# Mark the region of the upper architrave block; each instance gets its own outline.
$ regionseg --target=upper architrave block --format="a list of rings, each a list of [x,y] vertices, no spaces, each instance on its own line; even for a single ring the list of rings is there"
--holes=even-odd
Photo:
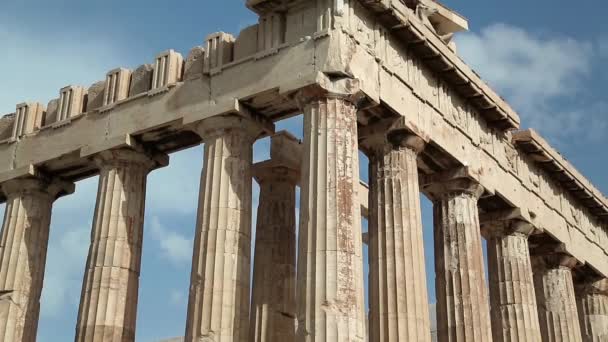
[[[129,94],[130,81],[132,72],[128,69],[118,68],[107,73],[104,91],[103,100],[103,106],[107,106],[119,101],[123,100],[127,98]]]
[[[179,81],[181,81],[184,61],[182,55],[173,50],[169,50],[162,53],[156,57],[152,83],[152,89],[158,89],[174,84]]]
[[[230,34],[219,32],[209,35],[206,39],[206,53],[204,59],[204,73],[208,74],[214,72],[220,72],[223,65],[228,64],[233,61],[234,46],[235,38]]]
[[[14,123],[12,131],[12,138],[16,140],[22,136],[33,132],[41,127],[43,123],[44,109],[43,105],[39,103],[22,103],[16,106],[16,110]]]
[[[535,131],[531,129],[530,130],[515,132],[513,135],[513,141],[519,148],[529,155],[558,183],[570,192],[590,209],[593,214],[608,218],[608,201],[600,191],[598,190],[552,147]]]
[[[69,119],[77,115],[84,113],[86,109],[85,104],[86,89],[80,86],[68,86],[60,89],[60,95],[57,112],[57,122],[61,122]]]

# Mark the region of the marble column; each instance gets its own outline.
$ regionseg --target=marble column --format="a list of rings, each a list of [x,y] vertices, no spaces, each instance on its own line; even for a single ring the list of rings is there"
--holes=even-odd
[[[537,307],[528,239],[534,228],[527,222],[516,220],[502,220],[483,225],[487,235],[490,300],[490,309],[492,325],[493,340],[497,342],[541,342],[541,338]]]
[[[145,154],[127,149],[103,151],[94,158],[100,170],[97,198],[90,245],[82,290],[76,333],[76,342],[131,342],[135,340],[138,294],[141,260],[147,175],[157,164]]]
[[[608,341],[608,279],[604,278],[600,280],[592,280],[584,281],[576,285],[575,289],[577,300],[577,304],[583,340],[583,342],[603,342]]]
[[[560,253],[549,253],[545,251],[533,256],[532,261],[534,272],[535,288],[538,306],[538,314],[543,342],[581,342],[582,338],[573,284],[572,269],[577,263],[576,259],[566,254]]]
[[[366,318],[364,304],[362,248],[360,210],[357,193],[359,184],[357,124],[357,109],[347,96],[333,94],[325,96],[320,92],[304,92],[299,94],[299,102],[304,114],[304,156],[302,162],[302,178],[297,285],[297,310],[298,324],[296,342],[359,342],[365,340],[365,324]]]
[[[465,342],[492,341],[487,285],[486,285],[477,201],[483,192],[483,188],[472,180],[462,178],[447,180],[427,186],[426,192],[431,193],[434,203],[434,229],[437,311],[438,330],[437,334],[439,342]]]
[[[370,193],[369,197],[370,209],[369,229],[370,289],[370,342],[431,341],[423,236],[420,202],[420,192],[418,176],[417,157],[426,143],[420,138],[402,131],[394,131],[389,134],[389,140],[381,139],[370,147]]]
[[[35,342],[36,338],[40,308],[40,300],[45,270],[52,205],[58,195],[74,192],[73,184],[54,183],[41,179],[24,179],[12,180],[2,184],[2,189],[7,199],[4,220],[0,237],[0,341],[9,342]]]
[[[260,193],[257,217],[253,280],[251,324],[251,342],[272,342],[295,341],[295,321],[296,241],[296,224],[295,220],[296,196],[296,185],[299,180],[299,171],[271,160],[254,165],[254,175],[260,186]]]
[[[202,137],[204,144],[204,166],[201,179],[199,202],[191,276],[185,341],[190,342],[210,341],[233,342],[246,342],[249,337],[250,279],[251,236],[252,166],[253,144],[260,131],[254,127],[255,123],[236,116],[214,117],[205,120],[197,126],[195,131]]]

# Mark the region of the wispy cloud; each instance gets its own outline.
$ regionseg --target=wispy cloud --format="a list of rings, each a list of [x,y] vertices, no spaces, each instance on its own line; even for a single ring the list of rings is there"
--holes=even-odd
[[[567,37],[539,34],[516,27],[503,24],[494,24],[484,29],[479,33],[469,33],[461,35],[458,39],[459,53],[469,63],[517,109],[525,126],[536,128],[557,142],[569,138],[577,137],[584,140],[601,138],[608,121],[606,114],[608,107],[602,100],[593,97],[593,89],[589,79],[595,73],[596,61],[602,49],[599,43],[590,41],[581,41]]]
[[[149,223],[149,230],[152,238],[158,242],[163,257],[176,265],[189,265],[192,257],[193,241],[173,230],[164,226],[158,217],[152,217]]]

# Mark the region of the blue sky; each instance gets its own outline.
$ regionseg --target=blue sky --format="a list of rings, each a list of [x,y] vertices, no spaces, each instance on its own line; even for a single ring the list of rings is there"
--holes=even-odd
[[[470,19],[471,32],[458,36],[459,53],[519,111],[525,127],[534,126],[604,193],[608,193],[608,177],[605,147],[608,142],[608,103],[603,89],[608,76],[603,65],[608,61],[608,29],[602,16],[608,6],[598,1],[558,2],[545,0],[504,2],[474,0],[464,1],[446,0],[445,3]],[[239,0],[205,1],[81,1],[3,0],[0,7],[0,73],[3,77],[0,87],[0,113],[12,113],[16,104],[25,100],[37,100],[44,103],[57,96],[59,89],[68,84],[88,85],[103,78],[107,71],[119,66],[132,68],[151,61],[158,52],[172,48],[186,55],[191,47],[201,44],[207,34],[220,30],[234,33],[257,20]],[[202,166],[202,148],[198,147],[172,155],[170,167],[153,172],[149,177],[137,341],[153,342],[161,338],[182,335],[184,330],[192,243],[200,171]],[[97,177],[78,183],[76,194],[58,201],[54,209],[39,334],[39,342],[73,341],[81,284],[93,215]],[[423,209],[430,302],[434,302],[432,247],[432,223],[430,203],[423,198]],[[255,147],[256,161],[268,158],[268,141],[259,141]],[[294,119],[277,125],[301,136],[301,120]],[[367,179],[366,159],[362,158],[362,178]]]

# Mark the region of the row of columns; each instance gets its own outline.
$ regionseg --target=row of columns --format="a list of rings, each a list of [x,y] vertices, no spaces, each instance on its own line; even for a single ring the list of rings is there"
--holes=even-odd
[[[252,146],[261,131],[252,121],[235,115],[210,118],[193,128],[203,139],[205,147],[189,296],[186,338],[187,342],[364,341],[366,337],[360,212],[357,194],[359,175],[356,97],[317,88],[301,92],[297,98],[304,115],[304,149],[301,166],[273,160],[252,166]],[[439,175],[422,184],[434,203],[434,226],[438,337],[440,342],[481,341],[604,341],[608,339],[608,281],[593,279],[574,287],[572,270],[577,261],[557,249],[531,254],[528,237],[534,231],[528,223],[515,219],[497,219],[481,222],[477,203],[484,189],[471,178]],[[369,341],[431,341],[424,258],[417,159],[426,142],[402,129],[393,129],[364,141],[370,158],[370,297]],[[156,167],[166,165],[166,160],[142,151],[123,149],[103,152],[96,157],[100,175],[96,209],[78,319],[77,342],[134,341],[147,174]],[[69,185],[44,178],[9,181],[1,185],[8,199],[0,243],[0,341],[35,341],[52,203],[61,194],[69,193]],[[250,293],[252,176],[258,180],[261,189],[258,213],[252,297]],[[296,255],[295,185],[301,185],[297,268]],[[488,239],[489,295],[482,253],[481,234],[482,225]]]

